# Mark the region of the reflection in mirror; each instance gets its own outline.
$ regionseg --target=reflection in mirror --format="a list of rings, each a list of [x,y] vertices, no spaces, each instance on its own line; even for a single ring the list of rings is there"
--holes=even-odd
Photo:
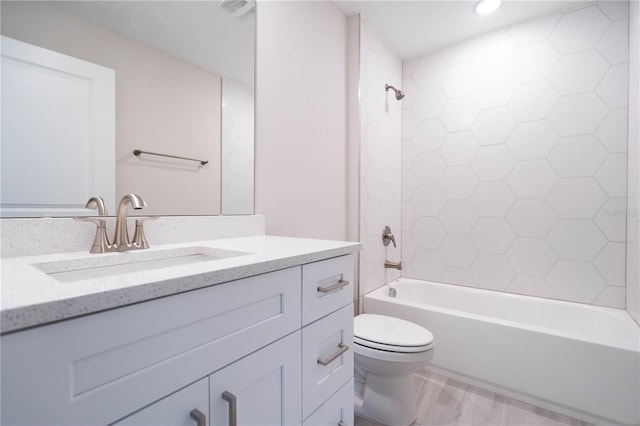
[[[68,138],[51,135],[39,143],[60,154],[57,158],[48,154],[41,162],[62,161],[61,169],[70,170],[77,167],[93,178],[71,191],[63,184],[56,185],[59,196],[47,191],[46,203],[55,207],[46,212],[41,209],[30,215],[69,215],[60,206],[78,209],[85,214],[95,213],[82,208],[90,196],[103,196],[111,206],[125,193],[139,193],[149,204],[140,214],[178,215],[209,214],[253,214],[253,107],[255,24],[255,11],[250,1],[240,10],[229,10],[230,1],[61,1],[43,2],[1,1],[2,35],[113,71],[115,78],[115,126],[98,131],[115,134],[115,162],[106,155],[104,161],[71,161],[63,154],[69,149],[55,141]],[[12,152],[6,145],[5,122],[20,122],[5,114],[13,106],[5,94],[5,81],[3,72],[2,103],[2,215],[18,216],[4,208],[14,200],[5,198],[5,187],[11,187],[17,194],[29,187],[38,188],[58,174],[31,162],[21,163],[32,182],[25,179],[7,180],[4,172],[5,154]],[[97,192],[93,183],[99,168],[115,170],[115,196]],[[172,158],[132,154],[135,149],[209,161],[206,165]],[[66,111],[56,104],[56,114],[73,123],[79,111]],[[24,124],[36,129],[43,121],[27,114]],[[29,207],[40,201],[24,197],[19,201]],[[81,113],[90,117],[96,111],[89,107]],[[21,137],[13,145],[23,145],[28,141]],[[85,151],[93,153],[88,139]],[[6,61],[3,45],[3,70]]]

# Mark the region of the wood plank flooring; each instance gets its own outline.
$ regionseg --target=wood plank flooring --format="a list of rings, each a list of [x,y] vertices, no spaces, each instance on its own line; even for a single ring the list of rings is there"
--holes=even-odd
[[[591,424],[522,402],[430,372],[423,370],[414,375],[415,379],[415,393],[417,401],[417,419],[415,426],[444,425],[449,426],[587,426]],[[367,419],[356,417],[355,426],[378,426],[378,424]]]

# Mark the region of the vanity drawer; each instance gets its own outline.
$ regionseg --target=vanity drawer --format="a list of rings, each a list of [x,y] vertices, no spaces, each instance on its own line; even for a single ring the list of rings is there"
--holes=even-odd
[[[302,355],[303,404],[303,418],[306,418],[347,382],[353,378],[354,369],[353,358],[353,304],[349,304],[341,309],[303,328],[302,335],[303,350]]]
[[[354,255],[347,255],[309,264],[303,266],[303,287],[302,292],[303,314],[303,325],[308,324],[352,302],[353,298],[354,266]]]
[[[167,395],[300,328],[301,268],[296,267],[197,290],[2,336],[2,382],[12,384],[2,392],[2,425],[18,424],[39,425],[64,424],[88,425],[109,424]]]
[[[354,426],[354,380],[352,379],[332,396],[319,408],[303,422],[304,426]]]

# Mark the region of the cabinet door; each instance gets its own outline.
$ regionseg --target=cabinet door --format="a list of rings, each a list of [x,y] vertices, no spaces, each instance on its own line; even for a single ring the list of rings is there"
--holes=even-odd
[[[354,380],[352,379],[346,384],[319,408],[303,422],[304,426],[354,426]]]
[[[208,378],[205,378],[180,390],[164,398],[120,421],[113,424],[116,426],[208,426],[209,402]],[[197,421],[200,416],[200,422]]]
[[[301,408],[301,333],[298,331],[238,361],[210,376],[210,426],[220,426],[236,424],[245,426],[290,425],[298,425],[302,424]],[[236,423],[231,419],[236,416]]]

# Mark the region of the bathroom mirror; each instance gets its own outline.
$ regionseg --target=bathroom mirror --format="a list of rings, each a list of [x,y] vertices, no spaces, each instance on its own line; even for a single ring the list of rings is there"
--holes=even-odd
[[[2,36],[113,71],[115,83],[115,122],[112,130],[115,143],[115,158],[89,161],[72,160],[75,150],[53,137],[46,140],[48,154],[22,140],[14,142],[25,155],[14,160],[10,156],[5,129],[11,107],[3,95],[2,157],[3,165],[19,162],[24,178],[2,177],[2,216],[67,216],[96,213],[83,208],[88,196],[104,194],[93,192],[94,169],[107,168],[110,163],[115,171],[114,195],[104,197],[113,215],[118,198],[129,192],[140,194],[149,205],[138,214],[176,215],[253,214],[253,185],[255,4],[250,1],[226,1],[1,1]],[[72,192],[71,185],[56,185],[56,192],[42,189],[57,173],[50,170],[72,170],[77,167],[81,170],[66,177],[66,182],[78,182],[77,176],[85,173],[89,178]],[[46,195],[45,205],[53,207],[28,209],[40,202],[24,195],[24,188],[30,185]],[[13,203],[12,195],[27,208],[5,209]],[[90,147],[78,154],[80,159],[99,150]],[[41,157],[37,161],[23,161],[28,153]],[[60,115],[61,104],[49,108]],[[25,121],[35,128],[40,123]],[[142,150],[143,154],[135,155],[133,150]],[[3,72],[3,94],[6,83]],[[185,157],[193,161],[168,156]]]

